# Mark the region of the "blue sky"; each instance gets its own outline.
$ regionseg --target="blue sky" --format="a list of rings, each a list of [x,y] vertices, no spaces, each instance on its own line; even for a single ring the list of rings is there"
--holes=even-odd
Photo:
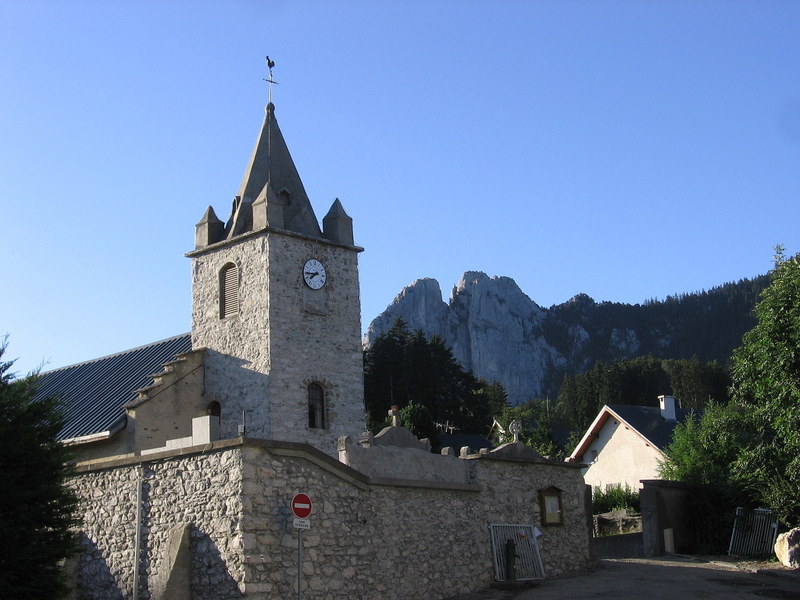
[[[209,204],[225,219],[259,130],[267,97],[265,54],[276,60],[275,112],[319,219],[338,196],[355,222],[356,243],[366,248],[360,259],[363,328],[416,278],[436,277],[447,297],[465,270],[511,276],[536,303],[548,308],[582,292],[596,299],[632,303],[703,289],[768,272],[775,244],[800,252],[800,1],[575,0],[358,2],[354,1],[79,1],[5,0],[0,3],[0,195],[4,225],[0,245],[4,269],[0,332],[10,334],[6,358],[19,357],[14,370],[24,373],[43,363],[47,370],[149,343],[190,330],[190,260],[195,225]]]

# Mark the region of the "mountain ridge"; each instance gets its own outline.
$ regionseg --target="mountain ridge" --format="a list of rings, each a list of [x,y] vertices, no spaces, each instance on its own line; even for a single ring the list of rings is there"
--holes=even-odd
[[[534,398],[555,397],[565,376],[587,371],[598,360],[609,362],[645,355],[668,359],[688,359],[696,356],[706,362],[714,360],[724,365],[740,342],[742,335],[756,324],[752,312],[760,292],[770,282],[767,275],[720,285],[707,291],[671,296],[662,301],[651,300],[641,304],[597,302],[586,294],[577,294],[564,303],[544,309],[523,292],[511,277],[490,276],[480,271],[466,271],[453,289],[449,301],[445,303],[438,280],[424,277],[403,288],[386,310],[372,320],[364,337],[364,346],[369,345],[401,318],[411,330],[421,330],[429,337],[436,335],[443,339],[462,366],[478,377],[502,382],[513,405]]]

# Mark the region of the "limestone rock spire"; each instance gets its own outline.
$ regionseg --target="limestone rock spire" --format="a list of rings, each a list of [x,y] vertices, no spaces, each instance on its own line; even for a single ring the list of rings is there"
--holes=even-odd
[[[322,236],[316,217],[275,117],[275,106],[269,102],[266,111],[266,116],[239,189],[231,216],[226,227],[226,234],[229,238],[251,230],[256,226],[269,226],[292,231],[314,237]]]

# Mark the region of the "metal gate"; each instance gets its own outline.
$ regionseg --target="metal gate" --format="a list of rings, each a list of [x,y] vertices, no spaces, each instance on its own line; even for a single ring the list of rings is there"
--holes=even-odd
[[[507,553],[507,545],[509,541],[513,541],[515,558],[514,563],[515,580],[532,580],[544,578],[544,570],[536,539],[536,530],[533,525],[515,524],[489,524],[496,579],[500,581],[509,580],[508,574],[509,568]]]
[[[778,526],[778,519],[774,512],[768,509],[760,509],[748,510],[738,507],[736,513],[728,553],[732,556],[738,556],[757,557],[768,556],[772,554],[777,536]]]

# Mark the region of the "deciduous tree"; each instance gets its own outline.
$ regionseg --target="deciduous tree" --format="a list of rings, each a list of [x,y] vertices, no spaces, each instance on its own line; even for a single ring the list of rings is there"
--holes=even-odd
[[[522,427],[519,436],[519,440],[543,455],[555,458],[563,458],[563,452],[556,445],[553,438],[553,407],[551,408],[549,400],[535,399],[513,407],[506,407],[496,419],[506,432],[498,441],[503,443],[513,441],[513,436],[510,432],[510,423],[515,420],[519,421]]]
[[[732,364],[732,396],[734,401],[745,409],[748,419],[748,425],[754,436],[742,450],[734,466],[737,475],[764,504],[778,511],[786,525],[800,526],[800,254],[786,260],[782,247],[778,247],[770,285],[764,292],[755,310],[758,323],[744,338],[742,346],[735,351]]]
[[[748,436],[745,414],[734,406],[710,403],[703,411],[677,425],[673,433],[672,441],[665,450],[668,460],[660,465],[659,473],[665,479],[683,481],[689,483],[714,486],[733,489],[739,486],[733,476],[731,465],[736,459]]]
[[[742,345],[734,353],[731,370],[731,403],[727,406],[709,406],[700,421],[677,427],[672,444],[666,449],[669,460],[662,468],[663,475],[670,478],[745,491],[753,502],[777,511],[782,521],[789,526],[800,526],[800,260],[797,256],[787,259],[779,246],[769,286],[764,290],[755,310],[757,325],[744,336]]]

